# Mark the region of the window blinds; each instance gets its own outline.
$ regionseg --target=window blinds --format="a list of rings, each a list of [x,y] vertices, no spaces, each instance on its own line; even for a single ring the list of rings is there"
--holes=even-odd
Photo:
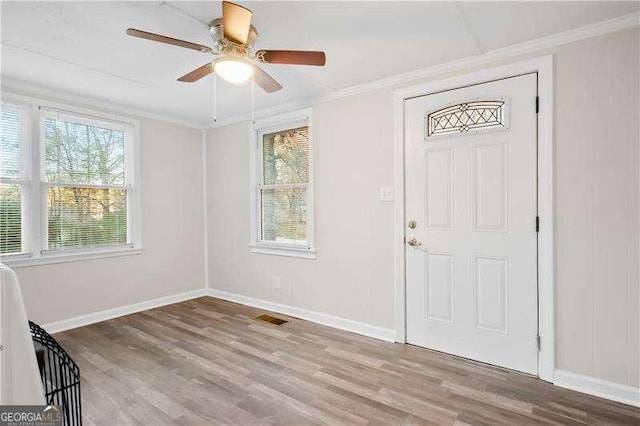
[[[48,250],[77,249],[127,245],[129,241],[127,205],[131,179],[127,171],[127,145],[128,131],[126,126],[58,112],[46,111],[42,116],[41,126],[43,133],[44,155],[42,169],[47,198],[46,207],[46,224],[43,239]]]
[[[309,173],[309,126],[304,126],[262,135],[262,183],[259,187],[260,229],[260,234],[262,242],[270,242],[297,245],[301,246],[308,245],[308,222],[307,218]]]
[[[2,183],[0,186],[0,254],[9,254],[20,253],[22,250],[22,190],[20,185],[14,185]]]
[[[28,142],[23,140],[24,115],[21,110],[3,103],[0,118],[0,254],[11,254],[23,252],[23,207],[24,180],[26,176],[26,171],[21,160],[23,147]]]
[[[21,114],[19,110],[12,109],[8,106],[3,105],[0,122],[1,141],[0,146],[0,177],[7,179],[17,179],[21,176],[20,163],[20,150],[21,128]]]

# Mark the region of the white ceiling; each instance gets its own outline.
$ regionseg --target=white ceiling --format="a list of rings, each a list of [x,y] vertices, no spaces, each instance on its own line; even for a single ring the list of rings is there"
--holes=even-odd
[[[254,11],[254,23],[260,35],[256,48],[325,50],[328,64],[322,68],[298,66],[268,65],[264,66],[285,88],[269,96],[256,87],[256,110],[294,100],[321,95],[340,89],[462,58],[639,11],[639,2],[390,2],[241,2]],[[198,52],[125,36],[125,28],[132,27],[203,44],[211,44],[205,23],[220,15],[220,2],[2,2],[1,35],[1,75],[12,81],[71,93],[128,106],[206,126],[212,124],[213,80],[211,76],[196,83],[179,83],[176,78],[207,62],[209,56]],[[235,86],[218,80],[218,117],[222,119],[248,113],[250,109],[250,85]]]

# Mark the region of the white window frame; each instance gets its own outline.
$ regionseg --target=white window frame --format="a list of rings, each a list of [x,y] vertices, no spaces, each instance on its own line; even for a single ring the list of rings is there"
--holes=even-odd
[[[312,259],[316,258],[314,223],[313,168],[313,142],[312,109],[306,109],[257,120],[250,128],[250,220],[250,241],[249,246],[252,253],[274,255]],[[309,132],[309,178],[307,184],[295,185],[306,187],[307,200],[307,244],[304,245],[265,241],[261,240],[259,229],[262,229],[261,218],[259,211],[259,197],[263,184],[262,158],[263,134],[308,126]]]
[[[28,96],[5,92],[1,95],[3,103],[24,108],[27,112],[27,125],[29,136],[26,150],[27,174],[23,200],[23,253],[17,254],[0,255],[0,262],[12,267],[22,267],[139,254],[143,251],[140,226],[140,178],[139,155],[140,125],[138,120]],[[46,233],[48,218],[46,193],[49,185],[44,176],[44,132],[41,124],[45,116],[51,116],[51,111],[59,111],[63,114],[86,119],[94,123],[102,121],[127,129],[127,137],[131,142],[125,142],[125,174],[129,176],[126,181],[127,197],[127,244],[110,247],[59,250],[47,251]],[[93,185],[82,185],[89,187]]]

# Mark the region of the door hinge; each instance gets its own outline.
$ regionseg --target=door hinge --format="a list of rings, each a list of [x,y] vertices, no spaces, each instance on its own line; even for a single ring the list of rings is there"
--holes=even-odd
[[[536,216],[535,221],[535,231],[538,233],[540,229],[540,220],[539,216]]]
[[[541,349],[541,339],[540,335],[537,335],[535,339],[535,343],[538,351],[542,350]]]
[[[535,112],[538,113],[539,113],[539,96],[536,96],[535,101]]]

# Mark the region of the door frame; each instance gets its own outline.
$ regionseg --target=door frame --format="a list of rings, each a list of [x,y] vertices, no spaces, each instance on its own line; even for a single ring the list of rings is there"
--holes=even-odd
[[[540,218],[540,226],[538,236],[538,325],[540,340],[540,348],[538,356],[538,375],[542,380],[552,381],[555,368],[555,289],[553,191],[553,110],[554,103],[553,75],[553,54],[519,62],[425,83],[410,87],[399,89],[394,92],[394,183],[395,187],[394,210],[394,264],[395,342],[406,343],[406,274],[405,251],[405,139],[405,101],[412,98],[516,76],[534,72],[538,72],[538,85],[539,111],[537,115],[538,173],[538,214]],[[533,98],[532,108],[536,107]]]

